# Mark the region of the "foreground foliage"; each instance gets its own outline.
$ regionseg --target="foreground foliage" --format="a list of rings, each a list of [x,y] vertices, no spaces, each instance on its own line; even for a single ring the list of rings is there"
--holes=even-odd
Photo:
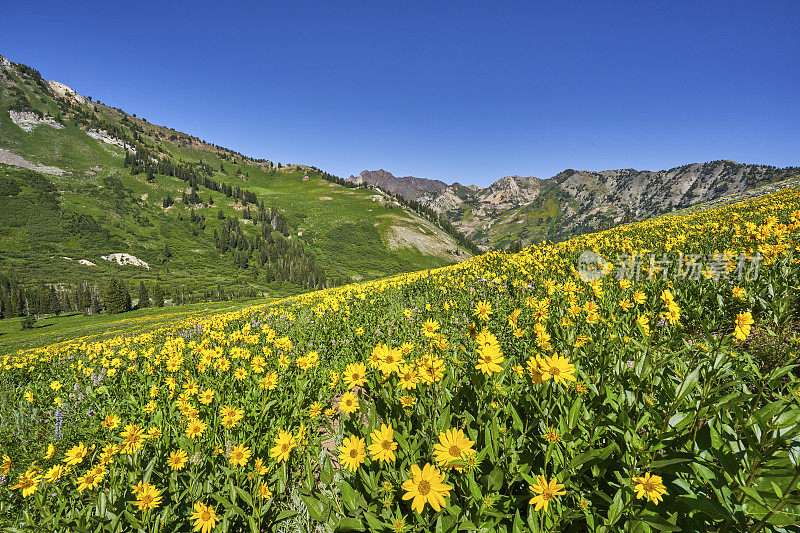
[[[794,332],[798,286],[796,247],[800,229],[800,192],[787,190],[771,196],[689,216],[661,218],[551,245],[535,246],[514,255],[491,253],[452,267],[308,294],[289,301],[184,323],[164,332],[22,352],[3,359],[2,396],[0,519],[20,530],[36,530],[40,524],[86,531],[271,530],[502,531],[721,531],[790,530],[797,521],[800,439]],[[584,281],[576,269],[586,249],[612,260]],[[618,255],[652,254],[657,259],[634,268],[615,262]]]

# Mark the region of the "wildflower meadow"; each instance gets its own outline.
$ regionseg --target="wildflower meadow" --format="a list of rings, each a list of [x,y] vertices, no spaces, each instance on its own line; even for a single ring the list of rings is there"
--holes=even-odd
[[[800,518],[800,384],[797,376],[800,210],[800,190],[787,189],[768,196],[692,214],[662,217],[556,243],[533,245],[516,254],[491,252],[454,266],[314,292],[276,303],[164,326],[154,332],[96,342],[71,342],[0,357],[0,526],[6,531],[142,531],[500,531],[796,531]],[[578,261],[587,250],[597,262]]]

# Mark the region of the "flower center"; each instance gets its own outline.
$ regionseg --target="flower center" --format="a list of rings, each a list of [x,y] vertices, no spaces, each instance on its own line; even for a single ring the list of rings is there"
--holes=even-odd
[[[387,451],[391,449],[392,442],[388,440],[384,440],[381,445],[383,450],[387,450]]]
[[[648,482],[643,483],[643,487],[646,493],[655,492],[655,485],[652,481],[648,481]]]
[[[209,522],[211,518],[210,512],[206,509],[203,513],[201,517],[201,520],[204,522]]]
[[[285,452],[286,451],[287,451],[289,447],[287,443],[285,443],[281,445],[281,450]]]
[[[460,457],[461,453],[461,448],[456,445],[452,445],[449,450],[449,454],[454,457]]]
[[[429,494],[431,489],[430,484],[428,481],[423,480],[419,482],[418,489],[417,489],[420,495],[425,496]]]
[[[350,457],[352,458],[356,458],[358,455],[358,450],[354,449],[353,448],[350,452]]]

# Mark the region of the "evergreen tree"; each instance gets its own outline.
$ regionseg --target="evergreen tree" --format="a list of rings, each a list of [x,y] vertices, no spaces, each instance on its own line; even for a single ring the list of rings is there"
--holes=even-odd
[[[137,306],[140,308],[145,308],[150,307],[150,302],[149,293],[147,288],[143,281],[140,281],[138,292],[139,301]]]
[[[25,330],[29,329],[33,329],[34,325],[36,321],[35,317],[29,313],[22,318],[21,325],[21,329]]]
[[[157,307],[164,307],[164,297],[162,289],[159,284],[155,284],[153,291],[153,305]]]
[[[127,288],[123,282],[116,278],[112,278],[108,282],[105,288],[103,302],[107,312],[111,314],[124,312],[131,310],[131,299]]]

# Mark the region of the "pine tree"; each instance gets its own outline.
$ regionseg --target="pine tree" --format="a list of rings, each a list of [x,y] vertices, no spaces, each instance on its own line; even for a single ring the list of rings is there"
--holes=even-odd
[[[157,307],[164,307],[164,297],[162,289],[159,284],[155,284],[153,291],[153,305]]]
[[[150,302],[149,293],[147,288],[143,281],[140,281],[138,292],[139,301],[137,306],[140,308],[145,308],[150,307]]]
[[[116,313],[121,312],[123,305],[123,301],[121,293],[118,288],[116,278],[111,278],[107,283],[104,289],[103,300],[104,307],[108,313]]]
[[[126,286],[123,282],[116,278],[112,278],[108,282],[105,288],[104,297],[104,304],[107,312],[111,314],[124,312],[131,310],[131,300],[130,295]]]

